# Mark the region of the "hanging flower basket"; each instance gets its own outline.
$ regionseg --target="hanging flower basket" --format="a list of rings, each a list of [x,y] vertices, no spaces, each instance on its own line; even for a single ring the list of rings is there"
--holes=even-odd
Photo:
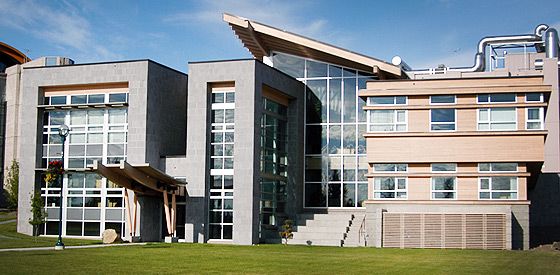
[[[49,184],[57,180],[59,176],[63,176],[64,171],[61,160],[53,160],[48,163],[48,166],[45,178],[45,183]]]

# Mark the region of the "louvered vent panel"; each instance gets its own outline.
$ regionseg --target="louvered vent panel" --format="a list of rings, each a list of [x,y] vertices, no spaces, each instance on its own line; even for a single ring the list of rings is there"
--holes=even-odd
[[[491,249],[506,249],[506,214],[439,214],[417,213],[395,213],[385,212],[383,214],[382,237],[383,247],[418,248],[446,248]]]

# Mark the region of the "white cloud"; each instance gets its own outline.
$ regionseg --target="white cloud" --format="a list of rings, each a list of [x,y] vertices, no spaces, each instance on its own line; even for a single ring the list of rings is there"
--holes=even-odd
[[[90,22],[80,14],[80,9],[68,2],[58,2],[56,6],[47,6],[46,2],[38,2],[30,0],[22,0],[18,1],[10,0],[0,1],[0,26],[17,29],[16,30],[29,33],[38,38],[52,44],[55,47],[66,49],[70,48],[78,51],[78,55],[82,55],[87,56],[89,60],[102,59],[111,59],[119,56],[112,53],[105,47],[95,40]]]
[[[304,13],[310,4],[306,1],[277,1],[237,0],[213,1],[208,0],[200,2],[200,8],[196,10],[180,12],[169,15],[163,19],[164,22],[183,25],[202,24],[206,25],[211,24],[215,26],[224,24],[222,21],[222,14],[224,12],[247,18],[292,32],[308,36],[315,38],[320,37],[324,37],[328,35],[327,30],[328,21],[325,19],[310,19],[309,14]]]

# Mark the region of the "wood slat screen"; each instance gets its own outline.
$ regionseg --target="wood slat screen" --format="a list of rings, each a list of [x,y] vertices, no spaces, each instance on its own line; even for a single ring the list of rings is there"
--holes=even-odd
[[[439,214],[417,213],[395,213],[383,212],[382,237],[382,247],[409,248],[449,248],[472,249],[506,249],[506,214]]]

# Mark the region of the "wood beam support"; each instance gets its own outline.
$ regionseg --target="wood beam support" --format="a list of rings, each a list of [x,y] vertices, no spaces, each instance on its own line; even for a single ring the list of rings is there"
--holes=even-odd
[[[164,209],[165,213],[168,236],[171,236],[172,232],[171,225],[170,216],[170,212],[169,205],[168,196],[167,192],[162,192],[163,196]]]
[[[173,192],[172,197],[172,205],[171,214],[172,218],[171,220],[172,224],[171,228],[172,227],[173,236],[176,237],[176,221],[177,215],[176,208],[177,210],[176,203],[176,196]]]
[[[125,188],[124,193],[125,208],[126,214],[126,224],[127,224],[129,229],[129,233],[131,237],[134,236],[133,233],[133,226],[131,216],[131,210],[129,198],[128,193],[128,189]]]
[[[250,22],[248,22],[248,30],[252,40],[257,46],[263,57],[266,56],[268,56],[268,52],[265,48],[264,45],[260,39],[258,38],[254,29]],[[261,58],[262,60],[262,57]]]

